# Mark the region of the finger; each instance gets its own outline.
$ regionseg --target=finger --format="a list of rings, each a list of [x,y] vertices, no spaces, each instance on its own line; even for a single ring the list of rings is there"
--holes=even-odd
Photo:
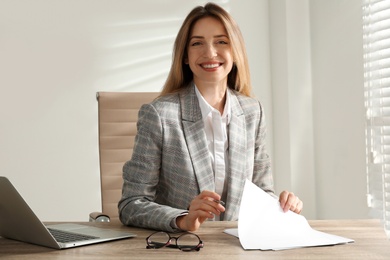
[[[214,218],[214,214],[211,213],[211,212],[203,210],[198,210],[194,212],[193,211],[193,216],[191,216],[199,220],[201,223],[207,219],[209,219]]]
[[[299,200],[297,196],[289,196],[289,200],[291,201],[290,207],[286,210],[290,210],[294,212],[295,212],[296,208],[297,210],[297,205],[299,202]]]
[[[212,201],[211,204],[212,202],[212,207],[217,210],[218,214],[219,216],[221,212],[225,212],[225,207],[220,203],[222,202],[216,201]]]
[[[212,207],[218,211],[219,214],[219,212],[223,212],[225,211],[224,202],[221,201],[221,196],[217,193],[210,191],[204,190],[199,196],[200,199],[201,197],[204,201],[204,203]]]
[[[289,197],[286,202],[283,208],[283,211],[286,212],[291,209],[292,206],[291,197]]]
[[[298,197],[298,202],[294,212],[298,214],[300,214],[303,208],[303,203]]]
[[[218,193],[211,191],[206,190],[202,191],[199,195],[198,194],[199,198],[204,199],[208,199],[212,201],[218,201],[222,198],[221,197]]]
[[[296,205],[296,197],[293,192],[288,192],[287,198],[284,206],[282,207],[284,212],[287,212],[288,210],[292,210],[292,212]]]
[[[216,202],[207,198],[202,199],[196,198],[191,203],[189,208],[189,212],[200,212],[206,212],[200,216],[208,218],[213,218],[215,214],[216,215],[220,215],[220,213],[225,211],[225,209],[223,206]],[[199,215],[199,213],[196,214]]]
[[[189,207],[188,208],[189,210],[192,206],[192,208],[197,208],[203,203],[205,199],[214,200],[214,199],[212,198],[216,198],[215,200],[219,200],[219,198],[220,198],[218,194],[214,192],[205,190],[206,191],[203,191],[192,200]]]
[[[291,211],[296,213],[299,214],[301,212],[303,205],[302,201],[296,196],[292,197],[289,197],[289,201],[291,201],[291,206],[289,207],[286,206],[285,211],[291,210]],[[285,203],[288,204],[289,204],[289,202]]]
[[[284,209],[288,200],[289,193],[286,191],[284,191],[280,193],[279,200],[281,208]]]
[[[299,200],[298,196],[295,196],[295,201],[291,207],[290,210],[296,213],[298,213],[296,212],[300,209],[298,208],[299,204],[300,200]]]
[[[220,203],[213,200],[205,199],[204,201],[203,199],[203,203],[200,208],[202,210],[210,212],[216,215],[220,215],[220,213],[225,211],[225,209]]]

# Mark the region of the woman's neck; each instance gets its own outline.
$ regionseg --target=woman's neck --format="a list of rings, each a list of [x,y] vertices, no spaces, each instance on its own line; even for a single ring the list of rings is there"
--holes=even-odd
[[[199,84],[195,83],[198,89],[202,95],[205,100],[213,107],[218,110],[221,114],[222,116],[224,108],[226,99],[226,90],[227,88],[226,83],[218,84]]]

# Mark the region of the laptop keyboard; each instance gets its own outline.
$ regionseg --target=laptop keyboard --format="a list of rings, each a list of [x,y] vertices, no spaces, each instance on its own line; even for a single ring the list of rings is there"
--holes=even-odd
[[[82,241],[94,239],[98,239],[99,237],[92,236],[81,234],[64,231],[50,228],[48,228],[48,229],[53,236],[58,242],[65,243],[78,241]]]

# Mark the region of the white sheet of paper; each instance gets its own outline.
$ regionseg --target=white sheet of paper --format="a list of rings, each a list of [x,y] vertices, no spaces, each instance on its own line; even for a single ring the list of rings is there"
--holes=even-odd
[[[304,216],[295,213],[290,211],[284,213],[277,199],[269,195],[250,181],[246,180],[245,186],[241,203],[238,224],[238,229],[233,229],[225,230],[226,233],[238,236],[241,244],[244,249],[279,250],[301,247],[332,245],[352,242],[354,240],[329,234],[312,229],[308,223]]]

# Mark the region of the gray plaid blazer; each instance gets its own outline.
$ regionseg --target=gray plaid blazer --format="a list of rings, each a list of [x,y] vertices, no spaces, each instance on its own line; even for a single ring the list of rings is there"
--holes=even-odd
[[[153,229],[169,231],[175,231],[171,224],[172,220],[186,211],[192,199],[204,190],[214,191],[214,176],[208,149],[201,112],[193,83],[179,92],[158,98],[149,104],[143,105],[140,110],[137,126],[138,131],[132,157],[123,167],[123,183],[122,197],[118,204],[120,218],[123,224]],[[221,220],[237,220],[245,180],[249,179],[268,193],[273,194],[273,180],[270,168],[270,160],[265,149],[265,124],[263,111],[260,104],[257,100],[242,95],[235,91],[228,89],[231,93],[231,119],[228,130],[229,146],[229,168],[226,176],[227,180],[227,187],[226,210]]]

